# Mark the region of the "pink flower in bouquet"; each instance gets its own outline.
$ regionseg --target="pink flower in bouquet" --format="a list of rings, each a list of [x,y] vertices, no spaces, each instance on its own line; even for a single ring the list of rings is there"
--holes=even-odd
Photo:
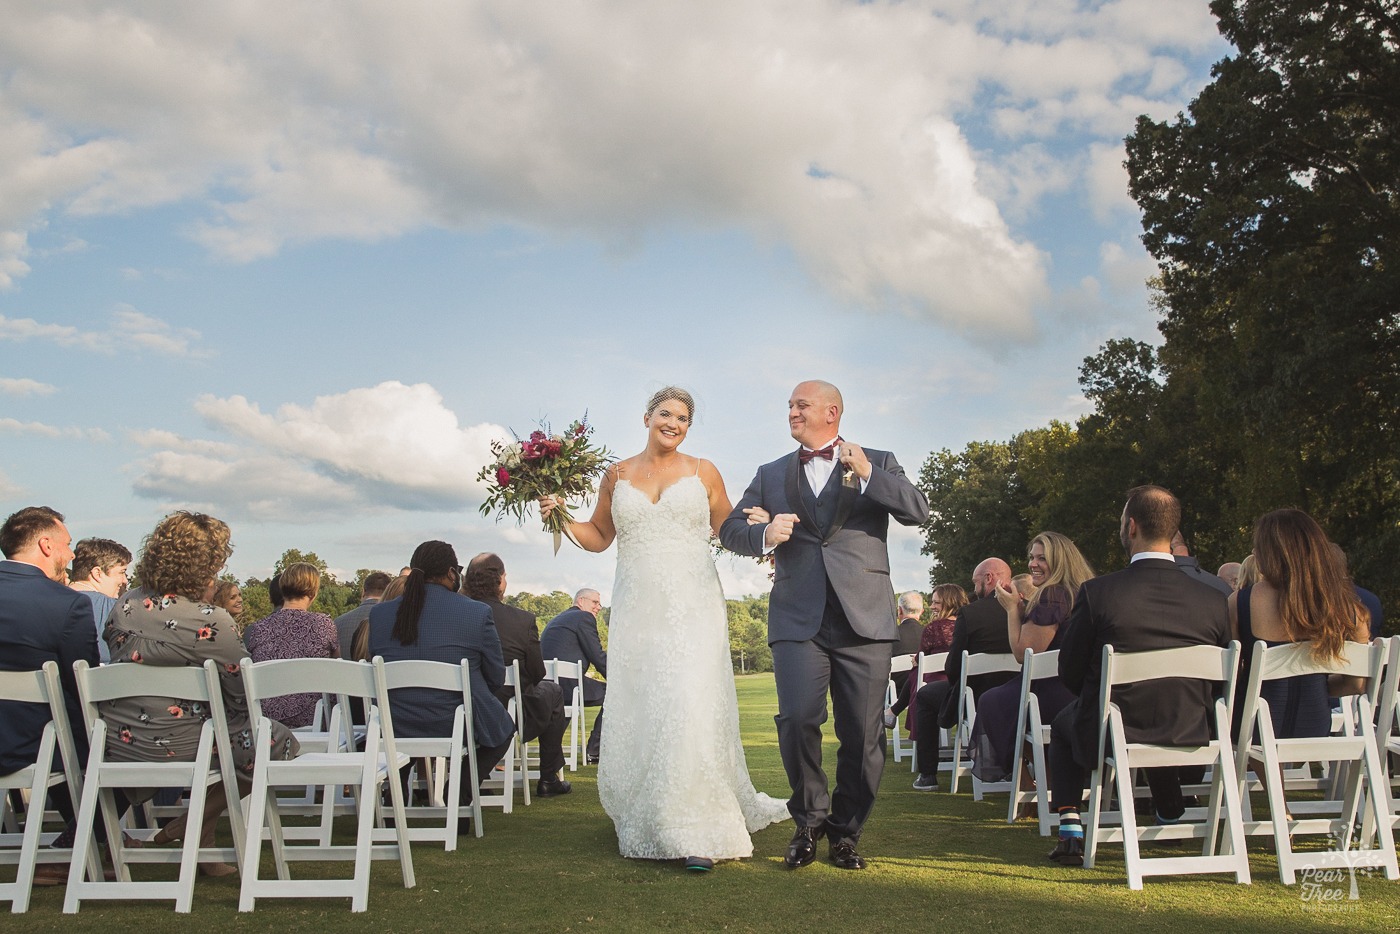
[[[545,455],[551,458],[558,456],[562,449],[562,442],[555,439],[550,439],[543,442],[543,446]]]
[[[499,486],[502,487],[508,486],[512,475],[503,467],[499,467],[496,472],[496,479]]]

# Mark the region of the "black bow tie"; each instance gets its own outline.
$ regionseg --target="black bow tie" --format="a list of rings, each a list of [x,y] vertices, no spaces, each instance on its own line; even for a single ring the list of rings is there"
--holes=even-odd
[[[798,453],[799,461],[801,465],[805,465],[815,458],[830,460],[834,460],[834,444],[815,451],[802,448]]]

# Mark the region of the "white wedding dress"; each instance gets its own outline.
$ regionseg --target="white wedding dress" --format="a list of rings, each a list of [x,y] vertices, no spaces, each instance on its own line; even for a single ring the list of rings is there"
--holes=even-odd
[[[667,859],[695,856],[721,860],[752,855],[751,833],[789,817],[785,802],[755,791],[748,774],[739,733],[737,703],[729,650],[726,608],[709,541],[709,502],[703,482],[697,477],[687,477],[665,489],[656,504],[624,480],[613,491],[612,512],[617,533],[618,559],[609,630],[606,724],[602,733],[598,785],[602,805],[614,822],[623,857]]]

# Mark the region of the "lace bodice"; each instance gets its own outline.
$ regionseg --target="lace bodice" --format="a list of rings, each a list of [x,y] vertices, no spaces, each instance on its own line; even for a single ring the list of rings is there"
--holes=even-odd
[[[709,543],[709,501],[703,481],[688,476],[665,489],[655,503],[625,480],[616,483],[611,510],[617,534],[618,562],[609,626],[608,679],[598,783],[601,802],[616,825],[620,851],[624,856],[657,859],[697,856],[728,858],[748,856],[753,851],[749,833],[788,816],[785,803],[755,792],[748,775],[738,730],[737,704],[729,652],[725,606]]]

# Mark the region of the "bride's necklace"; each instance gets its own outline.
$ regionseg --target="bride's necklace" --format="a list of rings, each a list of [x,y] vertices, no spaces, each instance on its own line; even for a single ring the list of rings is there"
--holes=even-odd
[[[650,479],[657,473],[669,473],[679,461],[675,459],[666,462],[660,467],[652,466],[644,474],[644,479]],[[650,462],[654,465],[656,462]]]

